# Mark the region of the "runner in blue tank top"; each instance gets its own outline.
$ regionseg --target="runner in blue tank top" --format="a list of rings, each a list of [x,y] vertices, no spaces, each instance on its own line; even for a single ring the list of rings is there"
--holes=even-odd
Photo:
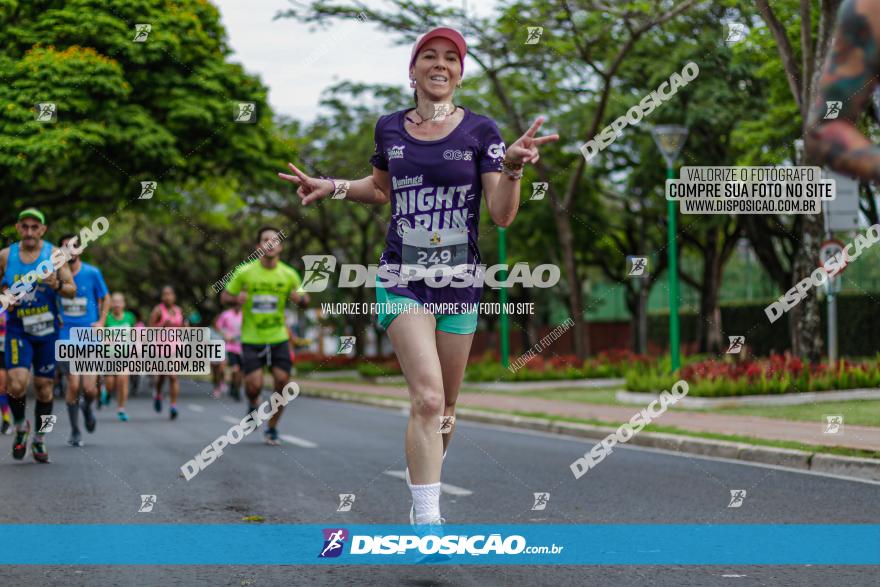
[[[60,336],[60,340],[70,340],[70,329],[88,327],[103,328],[110,306],[110,295],[102,274],[98,268],[81,260],[80,255],[73,254],[68,261],[68,267],[72,273],[77,292],[74,298],[60,300],[61,306],[62,326]],[[73,446],[82,446],[81,434],[78,423],[79,409],[83,411],[86,430],[90,433],[95,432],[96,420],[92,406],[98,394],[98,375],[70,373],[69,361],[59,361],[57,365],[67,380],[66,403],[71,426],[71,435],[67,443]],[[68,234],[61,237],[60,244],[64,248],[76,235]]]
[[[39,462],[49,462],[44,436],[54,423],[52,387],[55,369],[55,345],[61,324],[59,318],[59,297],[71,298],[76,295],[76,287],[66,263],[61,262],[59,269],[54,269],[61,252],[42,238],[46,231],[45,216],[38,210],[30,208],[20,212],[16,226],[21,240],[0,251],[0,287],[8,313],[5,347],[5,364],[8,374],[8,392],[15,430],[12,458],[20,460],[24,457],[31,424],[25,419],[26,393],[30,376],[30,368],[33,367],[36,402],[34,414],[35,433],[32,443],[33,457]]]
[[[352,181],[311,178],[290,163],[292,174],[278,174],[283,179],[300,185],[297,193],[304,206],[325,197],[389,206],[391,219],[378,269],[383,282],[376,285],[378,303],[392,302],[394,306],[379,311],[379,323],[387,331],[406,378],[411,398],[410,418],[406,433],[407,479],[414,503],[409,515],[413,525],[437,527],[442,523],[439,506],[441,467],[454,427],[455,406],[477,323],[476,311],[468,310],[479,300],[482,287],[472,279],[481,260],[477,243],[482,196],[493,223],[507,228],[516,216],[520,200],[520,181],[524,164],[539,161],[539,146],[559,139],[558,135],[537,136],[544,119],[539,117],[523,135],[506,148],[495,121],[453,103],[455,89],[461,82],[467,46],[460,32],[440,26],[419,37],[412,49],[409,71],[410,86],[415,89],[416,107],[382,116],[375,126],[371,176]],[[446,286],[432,287],[422,277],[429,272],[442,278]],[[417,310],[443,304],[436,314]],[[409,283],[401,283],[405,268],[412,271]],[[461,288],[445,280],[460,276]],[[418,311],[395,311],[402,305]]]

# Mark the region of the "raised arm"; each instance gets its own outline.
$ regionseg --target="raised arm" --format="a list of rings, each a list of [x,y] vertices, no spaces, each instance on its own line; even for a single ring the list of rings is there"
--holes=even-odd
[[[497,225],[501,227],[508,227],[513,222],[518,210],[520,198],[520,180],[524,163],[536,163],[540,157],[538,147],[546,143],[558,141],[559,136],[554,134],[538,137],[537,133],[544,121],[544,117],[538,117],[525,134],[507,148],[504,160],[504,166],[513,171],[509,173],[489,172],[481,174],[482,185],[491,219]]]
[[[806,137],[806,149],[809,162],[827,166],[841,173],[869,181],[880,181],[880,148],[872,144],[856,127],[857,121],[864,111],[877,83],[876,76],[880,68],[880,48],[878,42],[880,27],[880,0],[845,0],[840,9],[831,52],[824,67],[816,100],[810,112],[809,123],[810,129]]]
[[[278,173],[280,178],[298,185],[297,194],[305,206],[320,199],[330,196],[334,196],[338,199],[346,199],[357,202],[369,204],[387,204],[390,200],[390,181],[388,172],[373,167],[372,175],[358,180],[331,179],[319,179],[308,176],[291,163],[287,163],[293,174]]]

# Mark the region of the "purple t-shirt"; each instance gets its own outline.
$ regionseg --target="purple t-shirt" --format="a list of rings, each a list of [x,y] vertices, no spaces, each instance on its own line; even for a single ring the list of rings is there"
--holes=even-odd
[[[505,152],[505,144],[494,121],[464,108],[464,117],[457,127],[444,139],[428,141],[414,138],[404,129],[404,110],[381,117],[377,123],[374,136],[375,151],[371,159],[372,166],[390,173],[392,216],[386,238],[386,246],[379,263],[381,276],[383,266],[412,265],[435,271],[434,283],[442,283],[441,270],[459,267],[458,274],[449,285],[434,288],[419,278],[408,280],[406,287],[389,286],[388,291],[426,303],[477,303],[483,286],[453,287],[454,283],[470,283],[459,274],[463,265],[471,266],[468,272],[473,276],[475,266],[481,263],[478,246],[478,231],[482,193],[481,173],[500,172]],[[398,276],[399,272],[385,267],[386,271]]]

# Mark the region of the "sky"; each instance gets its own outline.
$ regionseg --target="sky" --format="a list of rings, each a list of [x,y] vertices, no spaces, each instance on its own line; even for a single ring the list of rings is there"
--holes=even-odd
[[[308,123],[318,115],[321,92],[334,83],[345,80],[367,83],[397,84],[402,89],[408,89],[408,66],[410,47],[393,44],[391,34],[379,31],[376,25],[355,20],[337,20],[329,29],[310,31],[310,25],[289,18],[273,20],[274,14],[289,7],[287,0],[212,0],[220,10],[233,53],[232,60],[242,64],[249,73],[258,75],[269,89],[269,101],[274,111]],[[491,12],[497,0],[471,0],[467,3],[468,13],[483,15]],[[380,0],[368,0],[363,3],[370,7],[382,7],[385,3]],[[467,0],[446,0],[458,4]]]

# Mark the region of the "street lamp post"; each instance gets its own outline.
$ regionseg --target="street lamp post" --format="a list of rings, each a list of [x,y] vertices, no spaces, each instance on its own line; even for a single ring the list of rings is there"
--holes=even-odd
[[[509,319],[506,311],[507,295],[507,288],[502,286],[499,293],[499,298],[501,306],[500,321],[500,350],[502,367],[509,368]],[[499,263],[503,265],[507,263],[506,250],[506,230],[503,226],[498,228],[499,238]],[[501,271],[501,282],[506,281],[507,275],[507,270]]]
[[[668,226],[667,245],[669,280],[669,322],[671,367],[673,372],[680,368],[679,290],[677,262],[676,219],[676,202],[669,200],[667,204]],[[667,164],[667,179],[675,179],[675,163],[682,149],[688,134],[688,129],[682,126],[674,125],[662,125],[654,127],[652,135]]]

